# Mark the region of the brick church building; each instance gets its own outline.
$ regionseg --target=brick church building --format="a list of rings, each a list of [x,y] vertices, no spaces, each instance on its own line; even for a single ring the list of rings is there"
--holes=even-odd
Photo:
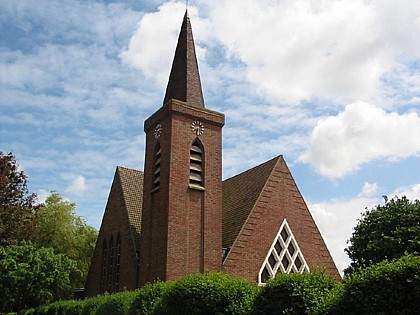
[[[155,113],[144,122],[146,137],[146,147],[144,172],[117,166],[91,263],[85,289],[86,296],[107,292],[131,290],[157,280],[168,281],[190,274],[208,271],[219,271],[244,278],[257,284],[263,284],[277,273],[304,272],[319,268],[323,269],[334,278],[340,279],[338,271],[304,200],[282,156],[279,156],[222,182],[222,128],[224,124],[224,114],[206,108],[204,102],[190,21],[186,11],[181,29],[163,104]]]

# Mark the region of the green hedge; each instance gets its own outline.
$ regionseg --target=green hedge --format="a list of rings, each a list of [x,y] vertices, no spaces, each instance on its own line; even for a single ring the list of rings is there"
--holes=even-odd
[[[130,315],[151,315],[155,314],[155,309],[157,305],[161,300],[162,296],[170,287],[172,283],[166,282],[157,282],[153,284],[148,284],[138,291],[137,295],[132,303],[128,313]]]
[[[334,296],[330,298],[330,307],[329,314],[414,314],[418,314],[420,309],[420,256],[404,256],[392,262],[383,262],[361,270],[350,275],[344,279],[341,290],[334,292]]]
[[[309,273],[299,274],[295,273],[293,274],[281,274],[270,280],[257,297],[255,301],[255,315],[274,314],[317,314],[323,306],[324,300],[331,290],[338,286],[337,282],[326,276],[322,273]]]
[[[200,314],[206,315],[213,314],[249,314],[252,310],[254,300],[259,288],[245,280],[219,273],[207,273],[188,276],[180,279],[173,283],[163,296],[161,301],[157,305],[155,315]]]
[[[374,314],[417,314],[420,307],[420,256],[406,256],[390,263],[386,262],[361,270],[345,277],[342,283],[338,283],[320,273],[279,275],[262,288],[241,279],[218,273],[211,273],[187,276],[172,283],[157,282],[134,291],[107,295],[102,295],[80,301],[60,301],[33,309],[19,312],[19,315],[164,315],[189,314],[193,315],[230,314],[252,315],[273,314],[315,314],[319,315]]]

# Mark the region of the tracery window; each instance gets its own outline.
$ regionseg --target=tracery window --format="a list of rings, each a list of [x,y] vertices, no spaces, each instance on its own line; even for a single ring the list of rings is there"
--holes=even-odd
[[[154,160],[154,168],[153,185],[154,189],[156,189],[160,187],[160,182],[161,176],[160,178],[161,170],[161,148],[159,143],[157,143],[155,151]]]
[[[290,273],[294,272],[299,273],[308,272],[309,268],[298,245],[294,236],[285,218],[265,259],[260,270],[258,277],[259,284],[265,284],[269,278],[274,278],[278,272],[285,273]]]
[[[203,164],[203,151],[202,146],[199,140],[197,139],[192,145],[190,149],[190,175],[189,180],[190,184],[194,187],[204,187]]]

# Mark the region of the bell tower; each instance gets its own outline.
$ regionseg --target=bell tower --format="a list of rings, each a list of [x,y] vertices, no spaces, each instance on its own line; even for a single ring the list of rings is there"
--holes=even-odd
[[[163,106],[145,121],[146,144],[141,231],[140,278],[141,285],[158,280],[166,281],[175,279],[189,274],[220,270],[222,254],[222,130],[225,115],[205,108],[190,20],[186,10],[183,21],[164,99]]]

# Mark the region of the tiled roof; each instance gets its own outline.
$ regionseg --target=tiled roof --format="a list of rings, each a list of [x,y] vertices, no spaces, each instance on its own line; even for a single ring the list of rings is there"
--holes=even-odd
[[[186,11],[179,36],[174,58],[168,83],[164,100],[164,106],[170,99],[175,99],[197,107],[205,107],[197,61],[191,25],[188,15]]]
[[[224,181],[223,184],[223,220],[222,224],[223,236],[223,247],[231,247],[250,213],[271,173],[280,157],[277,157]]]
[[[143,199],[143,180],[144,176],[142,171],[126,168],[118,166],[117,169],[120,178],[122,189],[124,202],[127,210],[130,223],[130,227],[134,242],[137,250],[141,249],[140,248],[141,222],[142,207]]]

